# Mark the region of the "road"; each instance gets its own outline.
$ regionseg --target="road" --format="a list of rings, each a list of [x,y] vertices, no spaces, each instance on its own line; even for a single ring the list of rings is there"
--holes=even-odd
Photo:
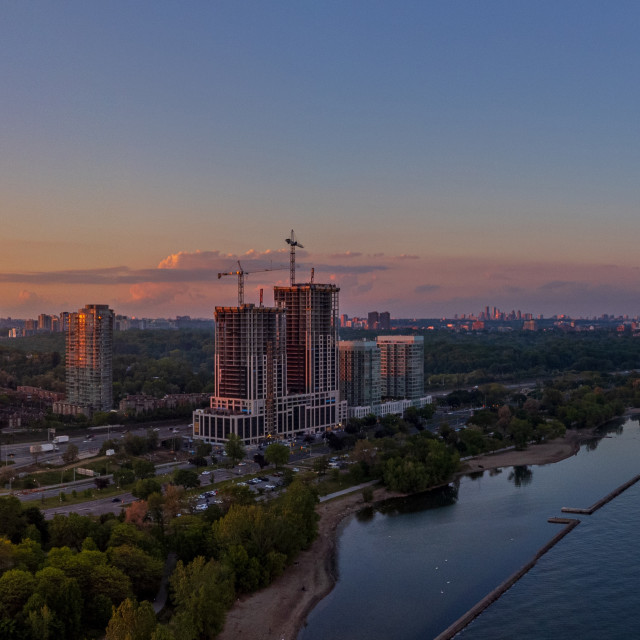
[[[43,453],[38,456],[38,463],[50,462],[54,464],[63,464],[62,456],[69,444],[74,444],[78,449],[80,459],[97,454],[105,441],[109,439],[124,438],[127,432],[144,437],[149,429],[156,431],[160,440],[169,439],[174,436],[191,436],[192,431],[190,425],[154,427],[150,425],[134,428],[118,425],[116,426],[95,427],[87,430],[84,434],[70,436],[69,441],[58,445],[60,451],[49,453]],[[10,467],[16,470],[34,463],[34,458],[28,448],[33,444],[43,444],[45,440],[31,443],[14,444],[2,444],[2,456],[6,462],[13,460],[14,464]],[[5,432],[5,439],[11,432]]]
[[[42,510],[46,519],[51,519],[58,514],[67,516],[73,512],[82,515],[92,515],[96,516],[111,512],[115,514],[119,514],[123,506],[137,500],[132,494],[127,492],[121,494],[116,497],[101,498],[82,503],[71,505],[61,502],[59,506]]]

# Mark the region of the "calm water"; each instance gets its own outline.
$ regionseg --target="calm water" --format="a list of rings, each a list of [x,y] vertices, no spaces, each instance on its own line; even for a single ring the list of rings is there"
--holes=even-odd
[[[406,501],[393,501],[380,511],[360,514],[345,522],[339,544],[339,581],[332,593],[315,608],[298,640],[355,639],[387,639],[408,640],[433,638],[524,563],[560,529],[546,521],[549,516],[559,516],[562,506],[587,507],[633,476],[640,473],[640,427],[634,419],[581,449],[578,455],[553,465],[506,469],[460,480],[458,487]],[[535,568],[461,634],[460,638],[541,638],[578,633],[581,638],[630,638],[629,629],[640,625],[640,614],[635,593],[640,582],[635,560],[640,541],[640,486],[636,485],[592,516],[578,516],[583,522],[539,562]]]

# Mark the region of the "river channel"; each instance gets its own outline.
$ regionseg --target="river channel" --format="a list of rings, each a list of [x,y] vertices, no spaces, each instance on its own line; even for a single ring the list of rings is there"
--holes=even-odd
[[[436,636],[521,566],[560,530],[546,520],[552,516],[562,516],[561,507],[587,507],[640,472],[640,426],[637,419],[622,421],[601,431],[600,437],[582,445],[578,454],[556,464],[506,468],[464,477],[448,488],[406,499],[389,501],[375,510],[368,509],[343,522],[338,545],[339,580],[334,590],[312,611],[297,640],[347,639],[352,640],[424,640]],[[637,602],[629,603],[619,594],[636,592],[640,575],[632,570],[621,589],[608,568],[625,563],[628,544],[636,556],[640,535],[639,517],[629,517],[630,505],[636,513],[640,492],[640,482],[592,516],[578,516],[582,523],[541,559],[537,566],[463,632],[462,638],[550,638],[560,629],[564,638],[567,621],[573,622],[581,638],[623,637],[614,635],[615,623],[628,630],[629,614],[640,624]],[[599,601],[601,592],[615,588],[616,597],[605,607],[586,606],[603,614],[596,621],[585,622],[584,614],[573,614],[572,601],[584,601],[588,596]],[[595,554],[590,544],[606,545]],[[556,577],[553,585],[548,583],[548,571]]]

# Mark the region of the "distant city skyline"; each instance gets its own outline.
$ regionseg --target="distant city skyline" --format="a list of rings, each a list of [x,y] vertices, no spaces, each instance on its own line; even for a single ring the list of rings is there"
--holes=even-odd
[[[487,304],[537,314],[582,317],[640,314],[639,134],[640,88],[635,80],[640,58],[636,29],[640,5],[625,3],[489,0],[479,3],[361,1],[309,3],[290,0],[175,4],[167,1],[6,3],[0,11],[0,65],[3,81],[0,181],[3,230],[0,240],[0,316],[24,318],[76,309],[93,299],[127,316],[212,318],[214,306],[236,304],[234,278],[217,279],[218,271],[288,265],[285,239],[293,228],[305,248],[298,252],[298,279],[336,283],[340,288],[340,312],[355,315],[382,308],[396,317],[448,317],[479,312]],[[249,275],[244,296],[252,302],[286,284],[287,271]]]

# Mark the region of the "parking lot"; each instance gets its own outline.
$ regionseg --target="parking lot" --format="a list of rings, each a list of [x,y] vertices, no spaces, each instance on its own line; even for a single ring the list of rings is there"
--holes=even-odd
[[[197,495],[193,505],[194,511],[203,511],[214,504],[221,504],[222,500],[217,489],[212,486],[214,481],[218,482],[231,479],[235,486],[246,487],[254,494],[260,495],[274,491],[282,485],[283,471],[271,471],[263,473],[258,472],[259,466],[254,463],[246,462],[230,470],[205,471],[199,475],[201,484],[206,490]],[[252,478],[235,481],[232,480],[240,475],[245,476],[252,473],[259,474]],[[296,466],[293,471],[298,473],[299,469]]]

